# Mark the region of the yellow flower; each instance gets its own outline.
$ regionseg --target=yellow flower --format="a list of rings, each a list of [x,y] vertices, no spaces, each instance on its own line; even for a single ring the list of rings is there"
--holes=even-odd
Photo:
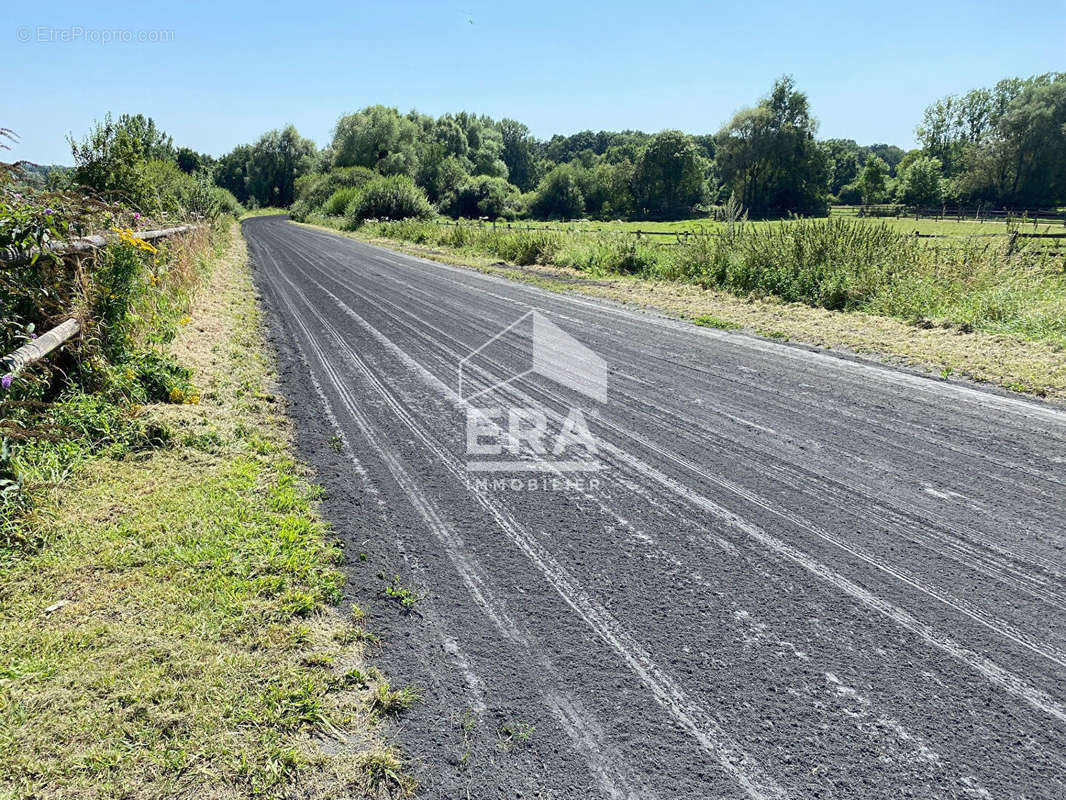
[[[134,416],[139,415],[143,410],[143,406],[139,404],[131,404],[129,408],[130,414]]]
[[[177,387],[173,387],[170,392],[169,396],[172,403],[181,403],[184,399],[184,393],[181,389]]]
[[[124,376],[126,380],[131,381],[135,379],[135,373],[130,369],[126,369],[124,372]]]
[[[192,394],[187,397],[186,401],[188,404],[197,405],[200,403],[200,396],[197,394]]]
[[[134,247],[152,253],[158,253],[156,248],[146,241],[135,236],[131,228],[123,228],[112,226],[112,231],[118,234],[121,241]]]
[[[191,317],[187,316],[183,316],[180,321],[180,325],[184,326],[189,324],[191,321]]]
[[[155,275],[153,273],[150,277],[152,286],[153,285],[158,285],[159,281],[159,278]]]

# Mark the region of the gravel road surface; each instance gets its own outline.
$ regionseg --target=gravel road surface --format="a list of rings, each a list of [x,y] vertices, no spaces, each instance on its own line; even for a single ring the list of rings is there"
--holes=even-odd
[[[1066,412],[1046,405],[854,359],[690,324],[407,256],[268,216],[243,225],[301,452],[326,490],[325,512],[346,545],[354,600],[365,606],[382,643],[375,659],[397,684],[415,685],[423,698],[391,727],[426,798],[486,798],[1066,798]],[[419,597],[409,611],[385,592],[390,583]],[[580,381],[598,382],[596,356],[605,363],[606,401]]]

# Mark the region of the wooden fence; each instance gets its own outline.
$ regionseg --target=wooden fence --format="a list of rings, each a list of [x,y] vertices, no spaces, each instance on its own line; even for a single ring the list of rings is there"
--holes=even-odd
[[[71,317],[34,340],[29,342],[0,360],[0,372],[14,376],[25,367],[43,358],[79,333],[80,325],[77,319]],[[60,243],[49,249],[49,253],[64,256],[88,252],[105,245],[108,239],[102,234]],[[42,252],[38,247],[25,250],[9,247],[0,251],[0,266],[12,266],[28,264]],[[177,227],[133,233],[134,238],[150,241],[188,232],[200,226],[192,225],[183,225]]]

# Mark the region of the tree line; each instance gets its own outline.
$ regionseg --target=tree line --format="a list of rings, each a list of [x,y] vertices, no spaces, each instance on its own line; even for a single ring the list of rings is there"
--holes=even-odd
[[[421,210],[431,204],[442,213],[456,217],[517,218],[679,218],[708,212],[732,200],[754,216],[825,215],[830,204],[902,203],[909,206],[990,204],[1021,209],[1066,203],[1066,72],[1005,80],[992,87],[945,98],[929,107],[916,129],[921,147],[908,151],[889,144],[860,145],[849,139],[819,139],[808,97],[784,76],[754,106],[740,110],[714,134],[691,135],[678,131],[587,131],[541,140],[519,121],[461,112],[437,117],[376,105],[340,117],[328,145],[321,149],[291,126],[275,130],[216,159],[174,144],[141,115],[105,121],[83,142],[73,142],[77,180],[93,186],[136,186],[176,171],[214,183],[244,205],[291,207],[304,215],[325,209],[340,214],[370,177],[383,176],[395,179],[378,196],[414,191],[403,203]],[[157,163],[155,168],[137,176],[127,163]]]

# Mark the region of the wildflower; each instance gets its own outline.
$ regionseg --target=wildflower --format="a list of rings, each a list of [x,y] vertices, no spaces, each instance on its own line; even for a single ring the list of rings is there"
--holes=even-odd
[[[185,396],[183,391],[178,387],[173,387],[170,392],[169,396],[171,403],[181,403],[184,399]]]
[[[7,372],[0,380],[0,385],[5,390],[10,388],[14,379],[13,374]]]
[[[134,212],[133,215],[133,219],[135,220],[139,220],[141,216],[139,212]]]
[[[183,326],[188,325],[191,321],[191,317],[187,316],[185,316],[180,319],[180,323],[179,324]]]
[[[136,416],[140,414],[143,410],[143,406],[135,403],[130,405],[129,410],[131,415]]]
[[[154,274],[153,273],[150,277],[151,283],[152,285],[156,285],[160,282],[159,281],[158,277]]]
[[[35,340],[39,336],[35,333],[30,332],[29,337],[31,340]]]
[[[44,214],[50,216],[55,214],[54,210],[49,207],[44,209]]]
[[[188,404],[197,405],[200,403],[200,396],[197,394],[192,394],[187,397],[186,401]]]
[[[125,380],[132,381],[135,377],[135,373],[130,369],[126,369],[124,373]]]

